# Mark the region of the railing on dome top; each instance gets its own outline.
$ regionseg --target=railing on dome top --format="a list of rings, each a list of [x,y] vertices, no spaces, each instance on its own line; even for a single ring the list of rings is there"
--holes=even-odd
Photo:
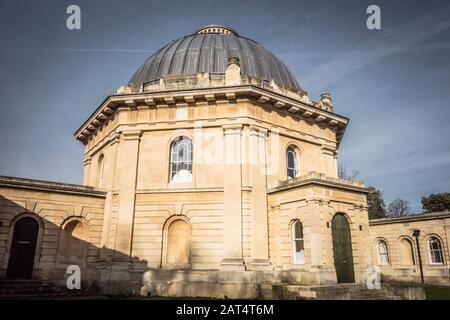
[[[218,25],[207,25],[209,26],[204,26],[196,30],[193,34],[213,33],[216,33],[230,35],[238,35],[236,31],[229,27]]]

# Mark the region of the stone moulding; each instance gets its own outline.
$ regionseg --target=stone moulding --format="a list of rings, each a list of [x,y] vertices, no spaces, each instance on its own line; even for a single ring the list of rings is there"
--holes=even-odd
[[[150,108],[156,106],[163,104],[165,105],[190,104],[225,101],[234,102],[238,99],[246,98],[254,101],[267,107],[268,106],[279,112],[281,110],[293,116],[307,118],[318,123],[336,128],[338,145],[341,140],[348,122],[348,118],[341,116],[329,111],[318,108],[312,104],[308,104],[266,89],[250,85],[239,85],[235,86],[229,86],[209,88],[203,88],[184,90],[164,90],[159,92],[122,94],[109,96],[103,102],[84,124],[74,134],[76,138],[85,145],[93,133],[120,107],[127,107],[146,106]]]
[[[356,181],[345,180],[336,178],[328,177],[323,174],[320,174],[315,172],[311,172],[306,175],[292,179],[281,181],[279,181],[278,186],[269,190],[268,189],[268,193],[273,193],[289,189],[313,184],[339,188],[358,192],[367,193],[369,192],[362,182]]]
[[[391,218],[385,218],[373,219],[369,220],[369,226],[376,225],[388,224],[409,222],[420,221],[438,219],[446,219],[450,218],[450,211],[444,211],[442,212],[438,212],[419,214],[415,214],[406,216]],[[449,226],[444,226],[445,228]]]
[[[89,195],[102,198],[106,197],[106,192],[96,190],[92,187],[85,186],[81,185],[62,183],[49,181],[29,179],[19,178],[18,177],[0,176],[0,186],[16,188],[32,189],[37,190],[55,192],[75,194]]]

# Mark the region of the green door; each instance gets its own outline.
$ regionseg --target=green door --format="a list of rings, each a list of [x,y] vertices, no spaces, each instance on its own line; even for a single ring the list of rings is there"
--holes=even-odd
[[[338,283],[351,283],[355,282],[354,275],[352,248],[350,230],[349,224],[346,218],[343,214],[337,214],[333,217],[332,224],[332,232],[333,246],[334,262],[337,278]]]

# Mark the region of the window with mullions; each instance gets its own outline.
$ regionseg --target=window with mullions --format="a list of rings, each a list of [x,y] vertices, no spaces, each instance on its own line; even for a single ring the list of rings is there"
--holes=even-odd
[[[192,181],[192,143],[190,139],[184,136],[176,138],[172,143],[171,150],[170,175],[171,182],[178,183],[188,183]]]
[[[292,236],[293,256],[294,264],[305,264],[304,246],[303,229],[302,224],[300,220],[296,220],[292,225]]]
[[[386,241],[382,240],[379,240],[377,244],[379,265],[380,264],[385,265],[385,264],[389,264],[389,258],[388,247]]]
[[[428,245],[429,249],[430,261],[433,264],[443,264],[443,256],[441,242],[438,238],[433,236],[428,239]]]
[[[293,146],[289,146],[287,149],[286,153],[287,163],[287,178],[289,179],[293,179],[297,177],[298,175],[298,156],[297,151]]]

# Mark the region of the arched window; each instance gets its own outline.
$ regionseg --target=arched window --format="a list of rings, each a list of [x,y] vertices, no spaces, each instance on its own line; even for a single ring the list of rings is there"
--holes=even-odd
[[[102,154],[99,159],[98,164],[98,187],[101,188],[103,187],[104,173],[104,155]]]
[[[378,256],[379,264],[389,264],[389,260],[388,247],[386,241],[382,240],[379,240],[377,243]]]
[[[414,265],[415,263],[414,257],[413,246],[410,240],[409,240],[405,238],[400,241],[400,264],[405,265]]]
[[[190,249],[191,243],[190,228],[189,224],[185,221],[181,219],[177,219],[169,223],[167,230],[166,239],[166,267],[171,268],[188,268],[190,263]]]
[[[287,149],[286,153],[287,165],[287,175],[288,179],[293,179],[297,177],[298,175],[298,155],[297,151],[293,146],[289,146]]]
[[[193,154],[192,149],[192,143],[190,139],[184,136],[180,136],[173,141],[171,148],[170,178],[171,182],[180,183],[187,183],[192,181],[192,158]]]
[[[292,225],[292,238],[293,256],[294,264],[305,264],[304,248],[303,229],[302,224],[300,220],[296,220]]]
[[[443,264],[443,256],[441,242],[437,237],[433,236],[428,239],[428,244],[430,259],[431,264]]]

